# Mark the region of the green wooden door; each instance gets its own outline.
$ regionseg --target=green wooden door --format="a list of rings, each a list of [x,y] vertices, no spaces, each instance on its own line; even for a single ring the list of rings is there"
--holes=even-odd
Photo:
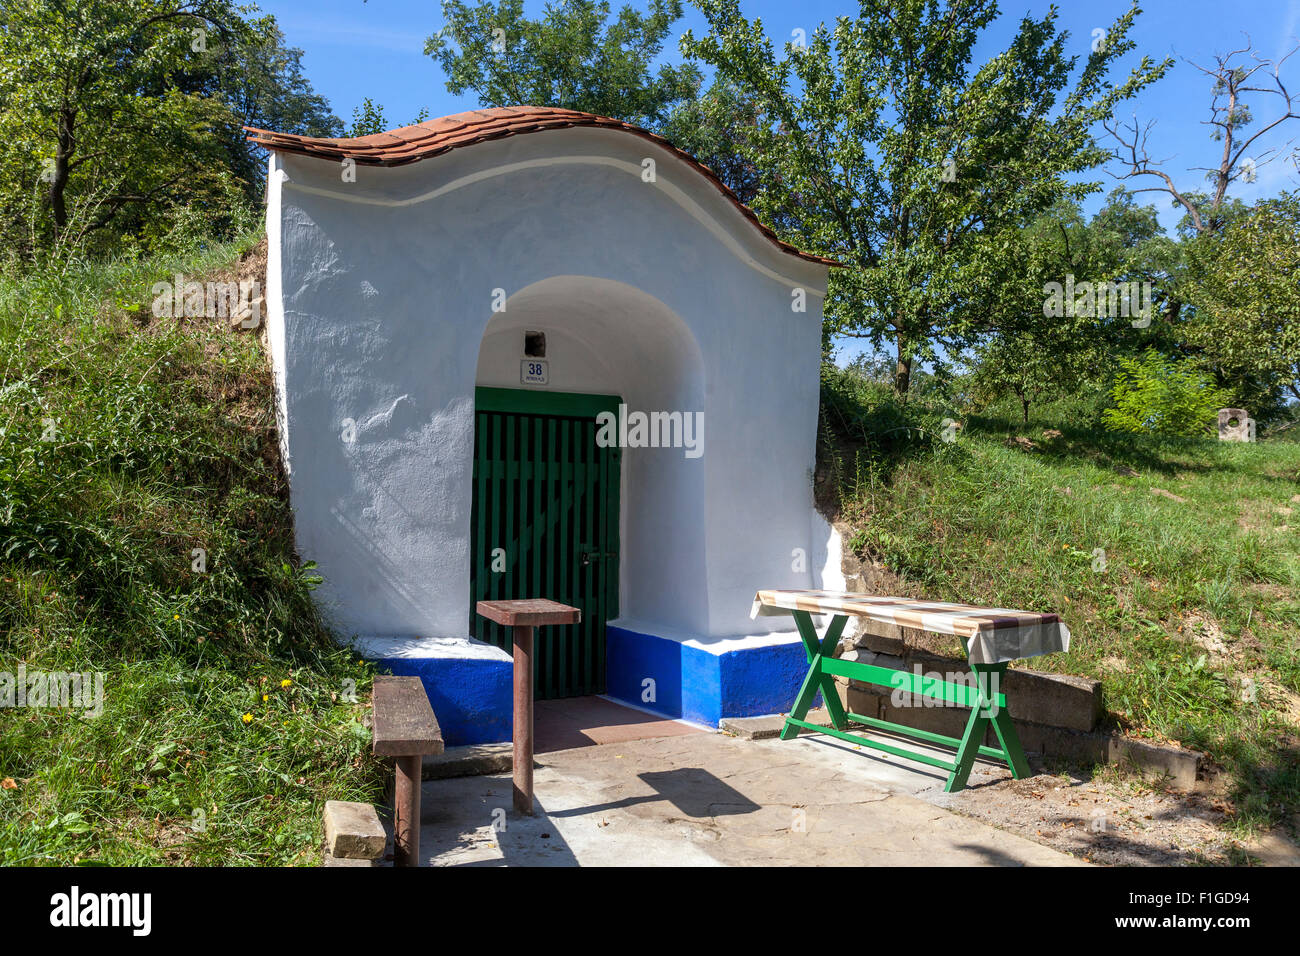
[[[605,623],[618,615],[620,448],[598,448],[596,416],[601,410],[617,413],[618,397],[489,388],[476,389],[473,508],[471,519],[471,635],[509,650],[508,630],[475,614],[478,600],[548,598],[582,609],[581,624],[538,628],[535,639],[535,694],[540,700],[605,692]]]

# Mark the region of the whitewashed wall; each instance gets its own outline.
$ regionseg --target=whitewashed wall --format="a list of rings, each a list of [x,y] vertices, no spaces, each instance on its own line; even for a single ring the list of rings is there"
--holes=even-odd
[[[357,167],[357,183],[345,183],[332,162],[289,155],[273,158],[269,202],[268,317],[300,553],[318,562],[326,582],[319,593],[342,630],[367,635],[462,635],[467,631],[474,386],[518,387],[523,329],[547,332],[551,390],[622,395],[633,409],[705,412],[704,455],[694,461],[671,449],[633,449],[624,454],[621,603],[625,619],[713,636],[753,633],[781,623],[778,619],[747,620],[755,587],[819,585],[827,544],[822,523],[811,519],[821,311],[827,269],[780,252],[699,174],[652,144],[624,132],[578,128],[529,134],[473,146],[396,170]],[[808,289],[806,313],[791,311],[793,287]],[[657,161],[657,183],[642,182],[642,159]],[[504,314],[491,311],[494,289],[508,296]],[[356,441],[343,442],[344,419],[356,421]],[[794,548],[807,555],[803,573],[792,570]]]

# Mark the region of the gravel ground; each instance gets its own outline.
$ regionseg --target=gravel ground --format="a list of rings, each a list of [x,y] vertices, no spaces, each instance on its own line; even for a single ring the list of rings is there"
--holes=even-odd
[[[1076,774],[1041,774],[1016,782],[1006,772],[989,768],[980,783],[997,781],[995,786],[977,786],[947,798],[950,809],[1100,865],[1227,865],[1256,862],[1278,865],[1300,865],[1300,850],[1290,841],[1276,833],[1246,844],[1235,840],[1219,826],[1226,819],[1225,804],[1211,794],[1162,792],[1132,781],[1089,778]]]

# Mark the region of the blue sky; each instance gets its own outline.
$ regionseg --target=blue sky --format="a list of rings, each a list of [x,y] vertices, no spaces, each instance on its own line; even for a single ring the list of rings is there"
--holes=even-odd
[[[259,8],[276,16],[290,44],[304,49],[304,69],[316,89],[328,98],[336,114],[350,122],[352,111],[367,96],[382,104],[394,125],[409,122],[423,107],[434,117],[477,107],[476,97],[449,94],[439,66],[422,52],[426,38],[442,26],[441,4],[432,0],[259,0]],[[1177,62],[1166,78],[1126,105],[1141,121],[1156,120],[1150,150],[1182,188],[1196,188],[1202,175],[1187,168],[1216,165],[1220,145],[1211,140],[1206,125],[1210,83],[1184,59],[1210,65],[1214,55],[1244,45],[1247,33],[1262,55],[1276,60],[1300,39],[1300,0],[1146,0],[1133,35],[1139,47],[1130,57],[1134,63],[1144,52],[1157,59],[1172,55]],[[817,24],[858,10],[854,0],[740,0],[747,17],[761,17],[770,36],[783,42],[798,28],[811,33]],[[1059,4],[1061,25],[1068,30],[1082,60],[1087,56],[1094,30],[1105,28],[1128,7],[1128,0],[1062,0]],[[1036,0],[1002,0],[1000,18],[987,33],[975,55],[979,64],[1003,49],[1022,15],[1042,16],[1050,4]],[[1281,159],[1261,169],[1253,185],[1240,185],[1234,194],[1249,201],[1300,185],[1300,173],[1291,162]],[[1157,204],[1167,229],[1177,221],[1178,213],[1157,193],[1138,198]],[[1290,89],[1300,93],[1300,56],[1289,59],[1282,74]],[[689,3],[680,28],[702,33],[705,21]],[[1273,97],[1257,97],[1256,120],[1273,116]],[[1259,146],[1278,145],[1300,134],[1299,120],[1288,134],[1273,136]],[[538,0],[527,0],[526,11],[536,17],[546,5]],[[679,59],[674,43],[664,56]],[[1104,192],[1115,182],[1103,174]],[[615,10],[627,0],[610,0]],[[1100,195],[1087,205],[1095,209]]]

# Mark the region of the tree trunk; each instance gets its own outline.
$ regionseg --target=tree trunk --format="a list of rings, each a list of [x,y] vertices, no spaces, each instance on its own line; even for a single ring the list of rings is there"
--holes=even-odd
[[[1028,426],[1029,418],[1029,413],[1030,403],[1026,391],[1018,387],[1013,387],[1013,392],[1022,404],[1022,412],[1024,424]]]
[[[55,226],[56,236],[62,235],[67,222],[65,193],[69,175],[69,164],[75,145],[73,134],[75,115],[72,110],[64,109],[59,115],[56,150],[50,186],[48,192]]]
[[[905,337],[900,333],[897,338],[898,352],[894,383],[897,394],[905,400],[909,390],[912,365],[912,357],[905,357]]]

